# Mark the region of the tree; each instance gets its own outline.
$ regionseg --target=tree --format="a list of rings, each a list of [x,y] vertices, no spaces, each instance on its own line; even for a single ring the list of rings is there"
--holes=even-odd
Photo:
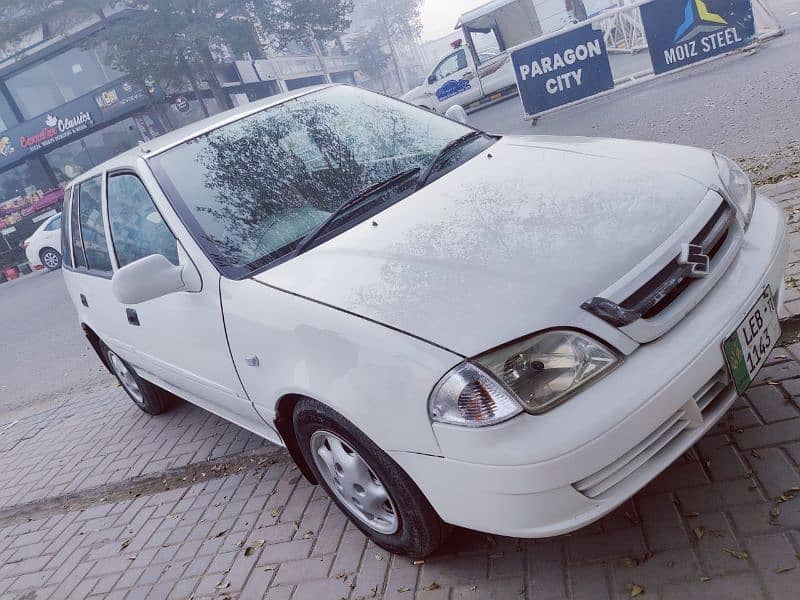
[[[187,80],[199,97],[196,73],[207,83],[220,109],[228,108],[228,100],[216,77],[212,47],[224,45],[236,53],[248,52],[258,57],[262,54],[257,27],[264,37],[284,43],[343,30],[348,26],[347,16],[352,8],[352,0],[274,0],[253,2],[249,0],[87,0],[67,0],[60,2],[49,0],[32,0],[23,4],[17,0],[0,0],[0,40],[13,40],[38,27],[46,27],[49,33],[59,33],[94,14],[107,21],[106,26],[83,42],[88,47],[105,47],[107,64],[142,80],[152,78],[159,82],[181,84]],[[104,7],[128,9],[112,16],[104,13]]]
[[[350,52],[358,59],[361,71],[372,79],[376,79],[380,80],[382,91],[386,93],[386,87],[383,74],[391,58],[383,49],[383,45],[378,34],[374,30],[361,33],[354,37],[349,46]]]
[[[400,66],[395,44],[395,40],[399,38],[416,38],[421,34],[422,28],[420,11],[422,0],[369,0],[366,9],[368,15],[375,20],[376,25],[375,30],[379,35],[381,40],[388,46],[398,82],[403,92],[406,87]]]

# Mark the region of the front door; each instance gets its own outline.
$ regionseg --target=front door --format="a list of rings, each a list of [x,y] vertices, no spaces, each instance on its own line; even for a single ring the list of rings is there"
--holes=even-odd
[[[132,364],[155,382],[231,421],[248,428],[263,428],[263,424],[254,411],[242,387],[229,354],[220,300],[219,274],[204,261],[192,260],[168,227],[139,176],[133,172],[121,172],[107,176],[107,217],[110,246],[117,269],[152,254],[160,254],[176,265],[192,262],[201,273],[202,289],[198,292],[178,292],[129,306],[112,299],[112,317],[108,325],[110,336]]]
[[[459,48],[454,52],[442,59],[429,77],[428,82],[428,88],[433,97],[437,111],[443,113],[450,107],[457,104],[465,106],[478,99],[482,96],[481,84],[474,70],[465,48]]]

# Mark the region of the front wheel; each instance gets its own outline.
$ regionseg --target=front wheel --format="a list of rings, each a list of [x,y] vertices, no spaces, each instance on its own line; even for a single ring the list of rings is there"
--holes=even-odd
[[[50,270],[55,270],[61,268],[62,260],[60,253],[53,249],[48,247],[41,250],[40,255],[41,263]]]
[[[309,467],[342,511],[346,513],[358,528],[378,545],[394,553],[420,558],[430,555],[445,539],[449,529],[441,520],[417,486],[392,459],[352,424],[327,406],[309,399],[303,399],[295,407],[293,422],[298,444]]]

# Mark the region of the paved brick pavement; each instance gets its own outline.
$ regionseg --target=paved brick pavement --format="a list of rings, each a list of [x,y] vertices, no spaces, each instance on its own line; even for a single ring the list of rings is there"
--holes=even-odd
[[[440,553],[421,564],[387,554],[367,541],[318,488],[310,487],[286,458],[270,465],[156,494],[97,502],[86,508],[50,507],[37,514],[6,518],[0,529],[0,600],[30,600],[34,598],[222,598],[315,599],[543,599],[662,598],[789,599],[800,595],[800,343],[776,350],[753,388],[699,444],[616,512],[577,533],[546,540],[516,540],[457,530]],[[151,418],[142,415],[118,393],[105,392],[0,431],[0,497],[3,507],[149,472],[258,447],[263,442],[187,404],[167,417]],[[793,224],[800,209],[800,181],[772,185],[768,192],[787,206]],[[791,289],[789,310],[800,312],[800,292]],[[799,271],[796,254],[789,266],[789,279]],[[800,233],[794,232],[793,247],[800,248]]]
[[[220,418],[186,403],[182,403],[170,412],[155,418],[142,413],[130,400],[109,375],[109,385],[82,397],[75,398],[61,407],[0,427],[0,509],[121,481],[140,475],[157,473],[169,468],[178,467],[270,445],[261,439]]]

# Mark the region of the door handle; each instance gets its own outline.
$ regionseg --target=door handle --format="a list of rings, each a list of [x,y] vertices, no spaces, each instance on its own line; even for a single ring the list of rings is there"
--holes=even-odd
[[[133,326],[140,326],[140,323],[137,312],[133,309],[129,308],[125,310],[126,312],[127,319],[129,324]]]
[[[82,292],[79,296],[80,298],[81,303],[84,307],[88,307],[89,306],[88,301],[86,297]]]

